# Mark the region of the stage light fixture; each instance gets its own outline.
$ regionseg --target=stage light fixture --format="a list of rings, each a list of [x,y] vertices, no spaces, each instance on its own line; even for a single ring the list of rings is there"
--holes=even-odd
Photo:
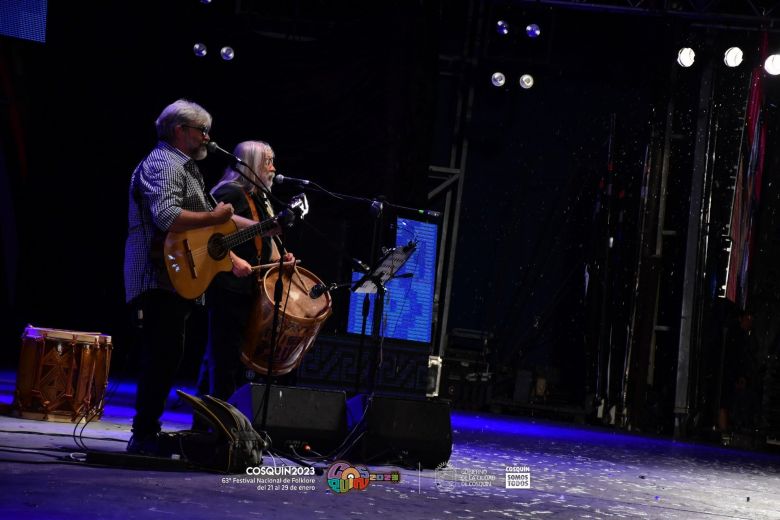
[[[533,23],[526,26],[526,35],[530,38],[535,38],[541,35],[541,31],[540,27],[537,24]]]
[[[767,73],[771,75],[776,75],[780,74],[780,54],[774,54],[769,56],[766,60],[764,64],[764,68]]]
[[[232,60],[235,56],[235,54],[234,49],[228,46],[226,46],[221,48],[220,53],[221,57],[224,61],[228,61]]]
[[[695,54],[694,50],[688,47],[684,47],[679,50],[677,58],[677,62],[680,66],[685,67],[689,67],[694,63],[695,59]]]
[[[742,63],[743,59],[743,51],[738,47],[731,47],[725,51],[724,56],[724,63],[729,67],[737,67]]]
[[[500,72],[496,72],[492,74],[491,81],[492,84],[497,87],[502,87],[506,82],[506,78],[504,74]]]
[[[519,84],[521,88],[526,89],[530,89],[534,84],[534,79],[532,75],[528,74],[524,74],[520,77],[519,82]]]
[[[194,54],[198,57],[204,57],[207,53],[207,48],[205,44],[201,43],[197,43],[193,45],[193,50]]]
[[[496,24],[496,29],[497,33],[501,36],[504,36],[508,35],[509,31],[509,26],[506,21],[502,20],[498,20]]]

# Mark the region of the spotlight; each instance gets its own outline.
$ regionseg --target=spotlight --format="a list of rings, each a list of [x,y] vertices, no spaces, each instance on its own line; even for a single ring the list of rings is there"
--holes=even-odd
[[[694,63],[695,57],[695,53],[692,48],[684,47],[679,50],[677,58],[677,62],[680,66],[685,67],[690,67]]]
[[[502,20],[499,20],[496,24],[496,30],[498,34],[502,36],[506,36],[509,32],[509,26],[506,21]]]
[[[229,47],[230,46],[225,46],[220,50],[220,54],[223,60],[228,61],[232,60],[235,56],[235,52],[234,52],[233,48]]]
[[[207,48],[205,44],[201,43],[197,43],[193,45],[193,50],[194,54],[198,57],[202,57],[206,55],[207,53]]]
[[[504,74],[500,72],[494,72],[491,78],[491,81],[494,86],[499,87],[503,86],[506,82],[506,78]]]
[[[743,59],[743,51],[738,47],[731,47],[725,51],[724,56],[724,63],[729,67],[737,67],[742,63]]]
[[[539,36],[541,32],[540,28],[537,24],[533,23],[526,26],[526,35],[530,38],[535,38]]]
[[[764,64],[765,71],[771,75],[776,75],[780,74],[780,54],[774,54],[769,56],[766,60]]]
[[[534,84],[534,79],[532,75],[528,74],[525,74],[520,77],[519,82],[520,87],[524,89],[530,89]]]

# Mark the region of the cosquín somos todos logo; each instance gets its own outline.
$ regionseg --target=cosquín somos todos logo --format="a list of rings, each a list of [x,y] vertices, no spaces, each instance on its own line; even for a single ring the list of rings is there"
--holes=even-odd
[[[336,461],[328,468],[327,475],[327,485],[334,493],[346,493],[353,490],[365,490],[371,482],[383,482],[400,483],[400,476],[399,472],[395,471],[387,473],[376,473],[370,472],[365,466],[359,465],[353,465],[345,461]]]

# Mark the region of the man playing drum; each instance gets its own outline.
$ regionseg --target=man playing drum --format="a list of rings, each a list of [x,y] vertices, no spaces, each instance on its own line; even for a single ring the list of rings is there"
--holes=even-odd
[[[239,360],[250,315],[258,297],[258,286],[256,277],[250,276],[254,266],[280,261],[280,252],[285,262],[295,262],[292,253],[285,252],[281,242],[274,238],[256,236],[254,240],[246,242],[234,248],[232,272],[223,272],[217,275],[206,293],[206,303],[209,313],[209,334],[206,354],[209,377],[209,395],[227,400],[239,386],[247,382],[247,369]],[[227,168],[212,193],[216,200],[229,204],[235,209],[236,214],[246,218],[261,221],[273,217],[273,210],[265,192],[254,184],[260,185],[270,192],[275,174],[274,153],[270,146],[262,141],[244,141],[235,146],[234,155],[249,167],[239,163]]]

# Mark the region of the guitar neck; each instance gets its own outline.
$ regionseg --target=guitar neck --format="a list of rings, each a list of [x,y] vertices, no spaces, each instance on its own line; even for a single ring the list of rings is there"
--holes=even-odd
[[[279,227],[276,216],[230,234],[224,237],[224,242],[228,249],[231,249],[253,238],[256,235],[271,236],[279,233]]]

